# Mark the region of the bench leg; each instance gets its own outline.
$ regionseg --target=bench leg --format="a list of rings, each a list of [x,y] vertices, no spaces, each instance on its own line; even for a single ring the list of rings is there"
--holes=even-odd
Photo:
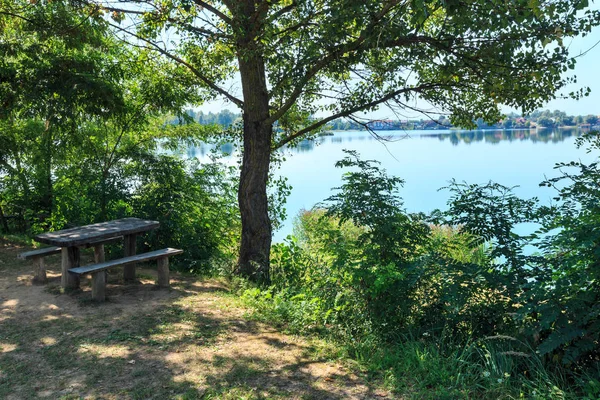
[[[124,254],[126,257],[136,255],[136,235],[134,234],[124,236]],[[125,282],[131,282],[135,281],[135,264],[124,265],[123,276]]]
[[[100,271],[92,274],[92,298],[93,300],[102,302],[105,301],[106,275],[106,271]]]
[[[61,286],[64,288],[74,289],[79,288],[80,280],[79,276],[68,272],[69,269],[79,267],[80,260],[78,247],[72,246],[74,247],[63,247],[61,251],[62,253],[62,267]]]
[[[168,287],[170,286],[169,277],[169,261],[167,257],[162,258],[157,260],[158,266],[157,271],[158,269],[158,281],[157,283],[159,287]]]
[[[45,266],[44,257],[38,257],[34,260],[35,264],[35,274],[33,280],[34,283],[38,283],[42,284],[47,282],[46,268]]]

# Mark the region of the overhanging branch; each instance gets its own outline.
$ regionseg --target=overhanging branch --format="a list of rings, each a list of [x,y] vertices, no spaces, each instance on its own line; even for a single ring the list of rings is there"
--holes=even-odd
[[[183,25],[187,30],[206,36],[221,38],[230,40],[232,37],[223,33],[213,31],[188,24],[176,19],[168,16],[165,20],[171,23]],[[148,13],[145,12],[125,9],[106,6],[102,6],[102,9],[107,11],[121,13],[125,14],[140,15],[142,16]]]
[[[286,113],[293,105],[301,95],[306,85],[316,76],[331,63],[341,56],[347,53],[353,53],[359,50],[368,38],[367,32],[371,30],[382,21],[385,16],[395,7],[402,3],[398,0],[391,0],[381,5],[381,10],[372,17],[372,21],[361,31],[359,36],[354,41],[340,45],[336,49],[332,49],[328,54],[319,60],[315,61],[305,74],[298,82],[296,86],[282,106],[271,115],[266,123],[273,123]]]
[[[200,0],[193,0],[196,5],[209,11],[219,18],[224,22],[230,26],[232,22],[231,18],[230,18],[216,8],[204,1]]]
[[[290,4],[282,8],[276,12],[271,16],[269,18],[267,22],[271,23],[276,20],[283,15],[291,11],[298,6],[296,0],[293,0]]]
[[[358,105],[342,111],[322,119],[306,127],[274,144],[272,148],[275,150],[298,138],[303,136],[310,132],[315,130],[336,119],[349,116],[365,109],[377,106],[390,100],[402,94],[412,92],[419,92],[436,88],[453,86],[452,84],[432,83],[406,88],[398,89],[378,99],[368,103]]]

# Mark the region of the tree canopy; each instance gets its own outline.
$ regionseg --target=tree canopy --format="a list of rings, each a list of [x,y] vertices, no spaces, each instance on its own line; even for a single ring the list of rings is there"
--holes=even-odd
[[[560,75],[574,66],[574,60],[568,56],[565,38],[589,32],[598,23],[598,11],[585,10],[588,2],[574,1],[484,1],[308,1],[242,2],[185,0],[165,2],[129,2],[130,6],[124,9],[105,6],[120,22],[118,28],[135,34],[150,47],[187,66],[212,96],[221,96],[242,108],[245,100],[238,91],[227,88],[231,78],[239,78],[239,62],[258,56],[262,59],[270,111],[268,120],[289,128],[274,144],[279,145],[313,128],[332,116],[349,115],[358,111],[371,110],[385,102],[408,108],[417,97],[452,113],[453,121],[468,125],[480,117],[495,122],[500,104],[509,105],[530,112],[551,98],[570,80]],[[298,125],[298,115],[324,115],[310,126]],[[176,39],[164,40],[164,32],[176,32]],[[122,12],[135,19],[136,25],[120,16]]]
[[[111,35],[106,21],[69,2],[56,1],[41,6],[27,1],[0,1],[0,99],[3,105],[0,112],[0,197],[10,198],[12,212],[28,227],[39,222],[37,229],[49,229],[62,226],[61,212],[57,212],[57,186],[76,188],[74,175],[97,187],[94,193],[88,193],[91,207],[98,211],[97,218],[107,219],[107,202],[118,185],[110,174],[121,160],[132,157],[133,153],[154,148],[153,139],[167,132],[150,128],[150,121],[166,112],[176,112],[195,96],[193,83],[180,84],[173,66],[142,50],[128,47]],[[72,197],[71,210],[84,204]],[[88,215],[88,210],[80,209],[80,215]]]

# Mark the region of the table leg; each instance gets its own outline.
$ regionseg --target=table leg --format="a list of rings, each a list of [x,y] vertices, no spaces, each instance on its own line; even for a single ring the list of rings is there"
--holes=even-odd
[[[125,235],[124,240],[124,253],[125,257],[132,256],[136,254],[136,234],[132,234],[128,235]],[[124,265],[124,282],[131,282],[135,281],[135,264]]]
[[[94,259],[95,263],[101,263],[105,262],[105,257],[104,246],[103,244],[99,244],[94,246]],[[107,270],[96,273],[99,275],[95,278],[100,278],[100,277],[104,278],[104,282],[107,283],[107,281],[108,275],[107,277],[108,272]]]
[[[79,267],[80,265],[80,255],[79,248],[75,246],[70,247],[63,247],[61,251],[62,257],[62,267],[61,286],[64,288],[74,289],[79,288],[80,280],[78,275],[68,273],[68,269]]]

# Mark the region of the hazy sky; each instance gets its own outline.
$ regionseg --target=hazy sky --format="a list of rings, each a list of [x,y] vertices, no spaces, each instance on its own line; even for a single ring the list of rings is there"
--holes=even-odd
[[[585,115],[589,114],[600,115],[600,43],[600,27],[597,27],[593,32],[584,38],[579,37],[571,40],[569,47],[570,55],[575,56],[585,53],[578,59],[574,70],[568,71],[567,76],[575,75],[577,78],[577,84],[567,87],[561,91],[565,94],[579,89],[583,87],[590,87],[591,91],[590,95],[578,101],[571,99],[556,99],[546,104],[542,109],[559,110],[563,111],[570,115]],[[203,105],[199,109],[205,112],[217,112],[224,109],[228,109],[233,112],[240,112],[237,108],[230,103],[218,101]],[[395,118],[394,114],[390,111],[384,108],[374,113],[368,115],[373,118]],[[599,6],[594,4],[593,9]],[[507,108],[506,112],[513,111]],[[518,113],[518,110],[513,110]]]

